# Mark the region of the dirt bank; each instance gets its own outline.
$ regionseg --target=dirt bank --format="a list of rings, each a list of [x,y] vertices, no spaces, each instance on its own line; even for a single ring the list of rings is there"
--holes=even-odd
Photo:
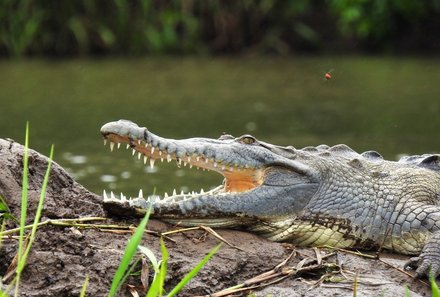
[[[288,274],[291,266],[300,270],[300,275],[292,275],[276,283],[254,290],[257,296],[353,296],[353,285],[356,274],[358,296],[405,296],[404,284],[408,284],[412,296],[430,296],[429,287],[421,282],[413,279],[392,266],[401,268],[408,257],[381,253],[380,259],[365,258],[339,251],[304,249],[296,249],[291,245],[271,242],[248,233],[231,230],[217,230],[218,234],[236,247],[225,245],[187,286],[181,296],[208,295],[243,282],[272,269],[295,251],[293,256],[284,267],[276,272]],[[88,229],[48,225],[39,228],[20,287],[20,296],[78,296],[86,275],[90,276],[87,296],[106,296],[126,243],[132,233],[123,230],[92,228]],[[54,164],[48,189],[42,220],[94,217],[107,217],[104,221],[90,223],[122,226],[137,225],[138,219],[108,217],[101,206],[101,198],[91,193],[77,183],[59,166]],[[165,241],[170,257],[166,287],[171,288],[211,249],[221,241],[204,229],[169,235]],[[4,197],[15,216],[19,217],[21,193],[22,153],[23,147],[19,144],[0,139],[0,194]],[[31,150],[29,160],[29,200],[30,204],[29,213],[32,219],[40,193],[41,183],[48,159]],[[147,227],[156,234],[146,234],[142,244],[152,249],[159,258],[160,253],[158,233],[177,228],[152,219]],[[3,239],[0,251],[0,275],[4,276],[17,250],[17,240],[12,237]],[[133,285],[140,285],[139,276],[133,276],[128,282]],[[120,296],[132,296],[124,287]],[[16,227],[10,222],[8,228]]]

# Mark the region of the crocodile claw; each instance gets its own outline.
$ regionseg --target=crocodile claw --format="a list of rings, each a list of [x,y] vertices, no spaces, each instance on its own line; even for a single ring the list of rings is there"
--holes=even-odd
[[[415,277],[419,278],[423,276],[433,277],[436,278],[440,273],[440,233],[436,232],[430,239],[426,244],[422,252],[418,257],[414,257],[408,260],[408,262],[404,264],[404,269],[411,268],[416,269],[415,273]]]

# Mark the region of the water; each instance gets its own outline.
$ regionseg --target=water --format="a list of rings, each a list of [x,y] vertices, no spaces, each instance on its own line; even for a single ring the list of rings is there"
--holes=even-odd
[[[55,144],[55,160],[74,174],[77,180],[93,191],[101,193],[104,188],[134,196],[140,188],[150,194],[155,186],[158,193],[170,192],[175,188],[180,191],[208,189],[221,183],[222,178],[214,172],[202,172],[187,168],[178,169],[174,164],[157,164],[154,170],[148,169],[128,151],[120,150],[112,153],[103,145],[99,130],[103,123],[119,119],[129,119],[164,137],[181,138],[200,136],[217,138],[223,131],[233,135],[252,134],[262,140],[272,143],[300,147],[309,145],[345,143],[358,151],[376,150],[386,157],[392,159],[401,154],[415,154],[440,151],[438,132],[440,125],[440,60],[429,58],[325,57],[327,58],[255,59],[165,58],[122,60],[76,60],[65,62],[27,61],[0,62],[0,137],[14,139],[23,143],[25,122],[29,119],[31,127],[30,146],[47,155],[51,143]],[[324,73],[333,68],[331,81],[324,81]]]

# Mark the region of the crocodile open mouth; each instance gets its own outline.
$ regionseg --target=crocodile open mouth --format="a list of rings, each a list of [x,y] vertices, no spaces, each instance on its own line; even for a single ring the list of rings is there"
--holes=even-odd
[[[159,146],[153,144],[145,140],[134,140],[127,136],[122,136],[118,134],[110,133],[103,133],[104,139],[104,144],[109,143],[111,150],[124,146],[128,149],[131,149],[133,155],[137,154],[138,158],[143,160],[144,164],[154,167],[156,161],[167,162],[175,161],[178,167],[187,166],[190,168],[195,167],[203,169],[215,171],[223,175],[225,179],[222,185],[206,193],[202,190],[198,193],[194,192],[186,194],[185,193],[177,194],[174,189],[172,197],[167,197],[167,193],[164,198],[178,198],[179,195],[183,198],[189,198],[186,196],[197,196],[203,194],[219,194],[240,193],[249,191],[259,186],[263,183],[264,175],[264,168],[252,168],[248,165],[236,164],[232,165],[228,164],[224,164],[221,160],[217,160],[213,158],[209,158],[203,154],[192,153],[178,154],[174,152],[170,152],[165,148],[160,149]]]

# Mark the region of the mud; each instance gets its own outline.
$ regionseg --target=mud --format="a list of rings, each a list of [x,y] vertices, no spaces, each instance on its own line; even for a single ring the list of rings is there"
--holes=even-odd
[[[20,286],[20,296],[78,296],[86,275],[90,277],[86,296],[107,296],[112,279],[131,233],[94,228],[90,229],[46,225],[39,228]],[[405,296],[405,284],[409,287],[412,296],[430,296],[429,286],[408,276],[399,270],[409,257],[381,253],[378,259],[366,258],[339,251],[332,256],[322,260],[322,264],[335,263],[336,270],[320,269],[290,277],[270,285],[252,290],[258,296],[353,296],[354,279],[357,278],[357,296]],[[299,268],[301,263],[315,265],[317,261],[316,249],[298,249],[288,244],[270,242],[255,235],[235,230],[216,230],[220,235],[238,248],[224,244],[219,251],[187,286],[179,296],[208,295],[243,282],[272,269],[295,251],[287,266]],[[139,219],[109,217],[102,208],[101,199],[78,184],[58,164],[53,164],[45,202],[42,220],[79,218],[99,216],[108,218],[98,224],[137,225]],[[169,235],[165,240],[170,256],[166,287],[171,288],[215,246],[221,241],[203,229]],[[0,193],[6,200],[13,214],[18,218],[20,211],[23,146],[8,140],[0,140]],[[33,218],[47,162],[45,157],[31,150],[29,154],[29,223]],[[5,237],[0,250],[0,275],[5,276],[9,265],[17,252],[17,240],[13,237]],[[151,249],[160,257],[159,235],[146,234],[142,243]],[[177,228],[152,219],[147,228],[158,233]],[[128,284],[140,286],[139,276],[128,278]],[[124,286],[119,296],[132,296]],[[333,251],[320,250],[321,257]],[[9,221],[7,229],[17,227]]]

